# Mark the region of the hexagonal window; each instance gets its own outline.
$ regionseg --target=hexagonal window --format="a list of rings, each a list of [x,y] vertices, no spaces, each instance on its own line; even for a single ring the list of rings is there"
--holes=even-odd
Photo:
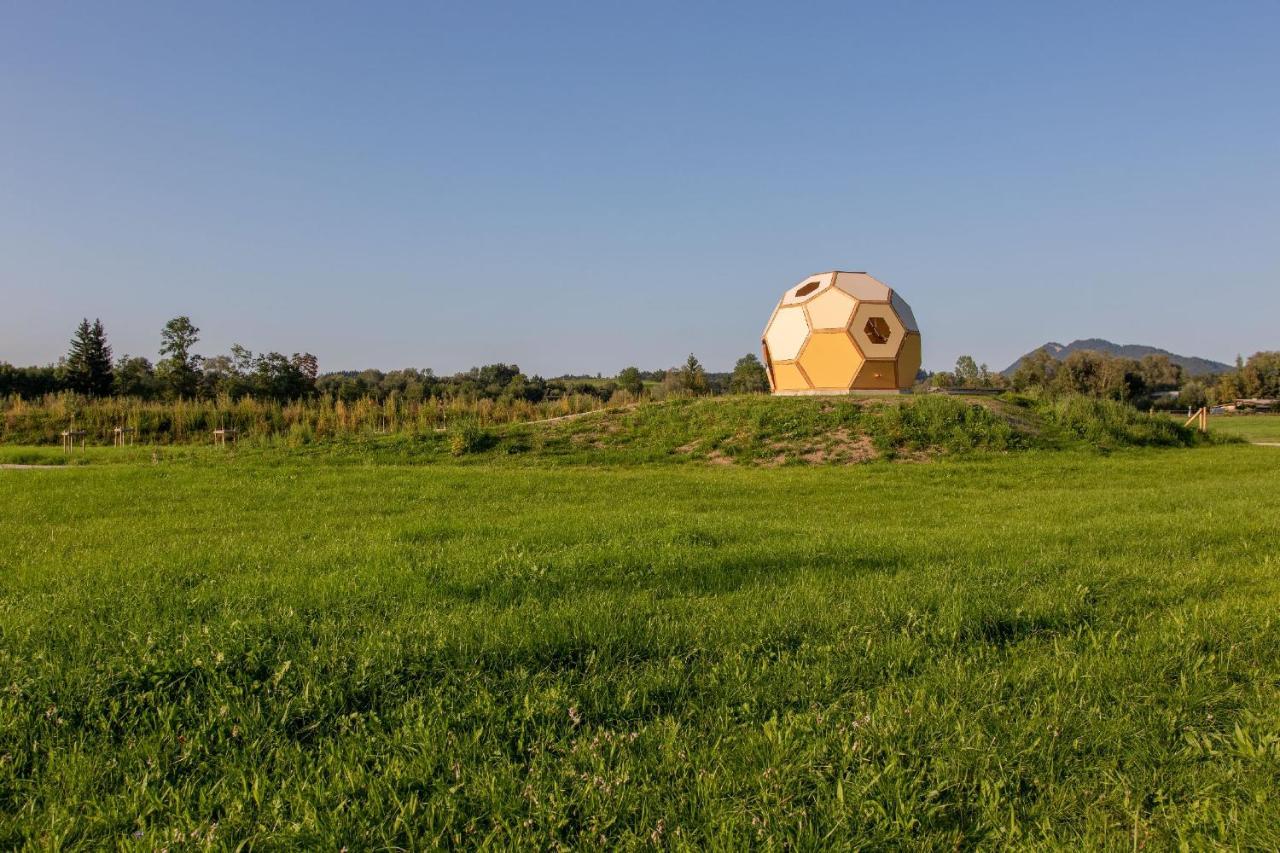
[[[823,293],[831,282],[834,276],[830,273],[823,273],[809,276],[786,290],[780,304],[785,305],[793,305],[807,302],[812,298]]]
[[[864,328],[864,332],[872,343],[879,345],[888,343],[891,332],[888,322],[882,317],[876,316],[868,319]]]
[[[850,331],[855,341],[865,357],[869,359],[890,359],[896,357],[898,349],[904,335],[903,326],[888,304],[860,303],[851,322]]]

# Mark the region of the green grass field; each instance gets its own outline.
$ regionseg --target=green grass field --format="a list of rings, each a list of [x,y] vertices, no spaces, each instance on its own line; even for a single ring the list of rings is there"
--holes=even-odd
[[[501,459],[413,466],[260,453],[100,456],[70,470],[0,470],[0,847],[425,849],[433,846],[638,847],[1025,846],[1135,848],[1280,848],[1280,451],[1231,444],[1188,448],[983,454],[926,463],[880,461],[850,467],[508,464]]]
[[[1253,442],[1280,442],[1280,415],[1265,414],[1263,415],[1219,415],[1210,417],[1210,428],[1221,433],[1239,436]]]

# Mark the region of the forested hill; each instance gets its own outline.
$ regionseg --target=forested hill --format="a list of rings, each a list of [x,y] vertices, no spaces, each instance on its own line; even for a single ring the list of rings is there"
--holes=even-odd
[[[1182,367],[1188,376],[1196,376],[1223,373],[1233,369],[1229,364],[1199,357],[1179,355],[1160,348],[1143,345],[1121,345],[1102,339],[1080,339],[1066,345],[1054,342],[1045,343],[1042,348],[1061,361],[1073,352],[1084,351],[1093,351],[1119,357],[1138,359],[1148,355],[1162,355],[1168,357],[1171,362]],[[1006,376],[1012,376],[1022,362],[1036,350],[1033,350],[1018,359],[1002,372]]]

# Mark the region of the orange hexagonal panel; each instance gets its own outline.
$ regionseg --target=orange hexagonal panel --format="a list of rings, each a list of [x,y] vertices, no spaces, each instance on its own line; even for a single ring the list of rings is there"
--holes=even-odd
[[[842,331],[812,332],[800,355],[799,364],[811,381],[815,389],[840,390],[849,388],[863,361],[862,357],[846,332]]]
[[[773,371],[774,391],[806,391],[812,388],[804,374],[794,362],[773,364]]]
[[[895,358],[906,333],[900,320],[888,303],[859,303],[850,326],[850,330],[859,348],[867,359]]]
[[[855,300],[839,288],[829,288],[807,303],[804,308],[808,315],[811,328],[815,330],[846,330],[857,304]]]
[[[897,359],[897,379],[899,388],[910,388],[915,384],[916,378],[921,366],[922,359],[921,338],[918,333],[909,332],[904,340]]]
[[[851,387],[857,390],[892,390],[898,388],[895,361],[891,360],[867,360],[860,370]]]

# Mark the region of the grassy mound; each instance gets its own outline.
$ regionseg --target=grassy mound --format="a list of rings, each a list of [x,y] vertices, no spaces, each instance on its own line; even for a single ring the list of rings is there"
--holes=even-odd
[[[792,463],[855,463],[878,458],[911,457],[942,452],[956,453],[977,450],[1003,451],[1025,447],[1024,439],[1006,416],[985,407],[943,397],[893,399],[875,398],[793,398],[737,397],[670,401],[619,412],[607,412],[548,425],[524,425],[508,429],[512,437],[527,438],[545,454],[572,456],[587,449],[606,456],[624,455],[639,461],[690,459],[713,462],[773,465]]]
[[[1144,446],[1189,447],[1209,439],[1164,417],[1147,415],[1121,403],[1082,399],[1043,401],[1024,398],[960,398],[930,395],[892,398],[778,398],[751,396],[676,400],[602,411],[548,422],[483,427],[471,422],[455,423],[445,433],[313,446],[309,452],[345,454],[407,462],[451,457],[479,461],[527,458],[571,464],[636,464],[682,462],[762,466],[852,464],[880,459],[920,460],[941,456],[1043,449],[1113,449]]]
[[[1034,450],[1088,449],[1106,452],[1127,447],[1189,447],[1199,443],[1235,440],[1227,436],[1205,436],[1166,417],[1145,414],[1121,403],[1088,399],[975,398],[928,395],[909,397],[717,397],[654,402],[529,423],[486,425],[469,418],[455,419],[446,429],[385,435],[366,433],[320,439],[295,433],[243,437],[232,453],[194,444],[119,449],[99,447],[64,458],[57,448],[0,448],[0,462],[90,463],[167,460],[308,457],[337,462],[411,464],[453,460],[465,463],[635,464],[688,463],[774,467],[784,465],[846,465],[884,459],[917,461],[942,456]]]

